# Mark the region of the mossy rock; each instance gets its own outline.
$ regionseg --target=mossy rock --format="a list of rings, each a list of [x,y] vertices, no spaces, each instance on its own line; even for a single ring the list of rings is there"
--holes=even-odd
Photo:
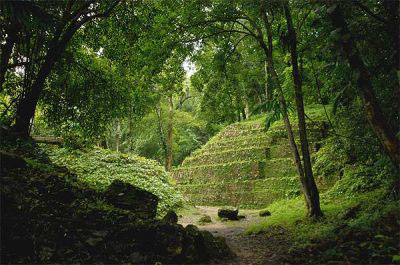
[[[213,222],[212,221],[211,217],[207,215],[203,215],[198,221],[198,224],[203,225],[209,223]]]
[[[176,213],[174,212],[175,211],[169,210],[166,215],[162,218],[162,221],[167,223],[176,224],[178,221],[178,217]]]
[[[128,183],[123,182],[119,180],[114,180],[108,188],[104,194],[106,201],[118,208],[129,210],[133,211],[144,218],[149,219],[153,219],[156,217],[158,201],[158,197],[151,193],[145,190],[136,187]]]
[[[211,259],[222,259],[233,258],[234,254],[227,245],[224,238],[220,237],[214,237],[211,233],[207,231],[203,231],[199,230],[196,226],[192,225],[187,225],[185,230],[188,236],[186,239],[188,244],[186,255],[189,262],[203,262],[208,261]]]

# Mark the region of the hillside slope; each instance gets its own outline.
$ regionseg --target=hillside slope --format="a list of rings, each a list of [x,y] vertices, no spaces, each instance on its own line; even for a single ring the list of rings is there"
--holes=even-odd
[[[124,154],[100,148],[96,148],[84,150],[74,150],[52,146],[42,145],[44,150],[54,164],[67,167],[69,171],[77,175],[78,180],[92,188],[99,191],[103,191],[116,179],[129,183],[152,193],[159,198],[158,211],[158,215],[161,216],[171,209],[175,209],[182,205],[182,197],[168,181],[168,175],[162,166],[156,161],[130,154]]]
[[[297,195],[301,192],[295,166],[292,161],[287,135],[282,121],[275,122],[267,131],[264,127],[265,117],[258,118],[233,124],[228,126],[215,136],[205,145],[183,161],[182,165],[173,171],[173,175],[181,191],[189,200],[198,205],[229,205],[251,207],[263,207],[278,199]],[[318,142],[327,134],[327,126],[320,108],[309,109],[308,115],[312,120],[308,125],[308,133],[312,153],[318,146]],[[297,133],[295,117],[292,122],[296,135]]]
[[[233,256],[222,238],[213,237],[210,233],[200,231],[194,226],[184,227],[171,221],[155,219],[157,201],[153,194],[128,184],[129,176],[134,180],[140,177],[126,173],[127,179],[117,179],[118,174],[113,175],[113,163],[120,162],[120,170],[131,167],[137,170],[143,170],[148,182],[158,178],[162,179],[163,175],[150,176],[148,173],[158,169],[148,160],[138,161],[134,158],[127,162],[114,152],[98,150],[97,156],[92,153],[97,151],[76,151],[77,159],[65,162],[70,168],[74,162],[76,167],[82,167],[75,172],[97,172],[98,179],[86,181],[84,175],[77,176],[66,168],[51,162],[43,150],[28,143],[20,143],[9,146],[10,140],[0,144],[1,241],[0,251],[2,264],[191,264],[206,263],[211,259],[219,259]],[[101,179],[113,177],[112,184],[103,189],[92,185]],[[159,189],[159,194],[168,193],[168,190],[158,185],[162,182],[155,182],[153,187]],[[67,150],[57,150],[64,153],[58,157],[67,159],[75,155],[67,155]],[[82,164],[89,154],[93,156],[86,166]],[[100,163],[104,163],[105,168],[100,167]]]

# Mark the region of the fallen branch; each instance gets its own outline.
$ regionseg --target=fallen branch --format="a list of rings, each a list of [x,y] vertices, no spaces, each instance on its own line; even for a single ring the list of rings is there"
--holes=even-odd
[[[64,143],[64,139],[62,137],[44,136],[32,136],[32,138],[35,142],[39,143],[52,144],[62,144]]]

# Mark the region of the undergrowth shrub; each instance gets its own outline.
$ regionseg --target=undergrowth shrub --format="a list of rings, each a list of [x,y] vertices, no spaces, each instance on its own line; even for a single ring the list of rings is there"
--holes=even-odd
[[[158,213],[159,217],[170,209],[175,209],[181,206],[183,202],[183,198],[168,181],[168,175],[163,168],[158,162],[134,155],[123,154],[109,150],[99,148],[87,149],[83,150],[53,147],[45,147],[51,161],[57,165],[64,166],[77,175],[79,181],[85,183],[90,187],[98,191],[104,191],[111,184],[113,180],[118,179],[148,191],[154,194],[159,198]]]
[[[382,156],[380,159],[373,163],[369,165],[364,164],[346,165],[344,169],[343,177],[338,181],[336,183],[329,192],[330,194],[335,195],[344,195],[347,197],[353,197],[358,194],[371,191],[378,188],[390,189],[396,180],[396,175],[395,170],[388,158]]]
[[[330,137],[324,141],[323,145],[318,152],[313,154],[315,162],[314,161],[313,168],[314,174],[320,179],[324,181],[336,180],[340,178],[340,175],[347,160],[347,156],[344,149],[343,142],[339,139],[335,137]]]

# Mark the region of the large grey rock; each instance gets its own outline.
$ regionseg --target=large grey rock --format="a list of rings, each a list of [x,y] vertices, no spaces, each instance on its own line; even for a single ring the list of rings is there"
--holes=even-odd
[[[150,219],[154,219],[156,216],[158,201],[158,197],[153,194],[149,192],[134,186],[128,183],[123,182],[119,180],[114,180],[105,192],[104,196],[107,202],[118,208],[134,211],[140,218]]]

